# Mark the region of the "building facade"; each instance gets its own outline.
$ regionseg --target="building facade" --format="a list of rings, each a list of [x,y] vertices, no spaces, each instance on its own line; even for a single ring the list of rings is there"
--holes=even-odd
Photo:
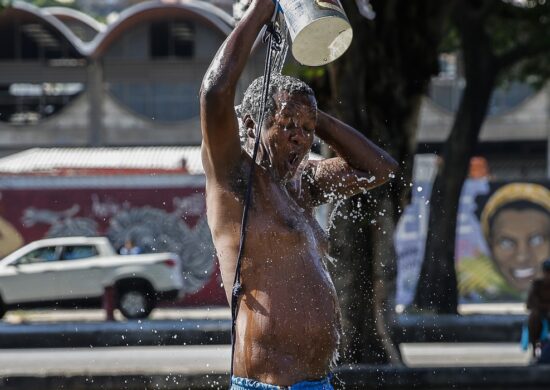
[[[0,14],[0,95],[0,154],[4,155],[31,147],[71,146],[200,145],[199,104],[198,94],[203,75],[220,45],[233,27],[233,18],[224,11],[209,3],[198,1],[146,1],[132,6],[121,13],[113,24],[104,25],[77,11],[57,7],[40,9],[18,1]],[[256,50],[241,82],[245,86],[262,71],[261,50]]]

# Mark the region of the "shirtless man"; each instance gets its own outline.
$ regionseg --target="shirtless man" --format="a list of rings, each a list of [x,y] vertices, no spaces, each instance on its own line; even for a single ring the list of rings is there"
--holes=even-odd
[[[397,163],[386,153],[355,130],[318,109],[312,90],[301,81],[287,76],[273,77],[253,180],[252,204],[247,225],[247,239],[242,260],[242,290],[236,327],[233,389],[273,389],[277,386],[305,386],[309,389],[332,389],[327,377],[335,358],[339,339],[339,311],[335,289],[324,263],[327,251],[327,237],[314,218],[314,207],[337,197],[348,197],[384,183],[397,168]],[[239,137],[240,124],[249,144],[254,143],[258,118],[257,105],[260,81],[254,81],[246,94],[238,118],[234,108],[236,85],[245,65],[254,41],[264,24],[268,23],[274,11],[272,0],[254,0],[246,13],[218,51],[204,78],[200,92],[202,132],[202,160],[206,175],[207,216],[219,260],[225,291],[230,302],[239,244],[240,229],[247,178],[252,159],[241,145]],[[300,164],[308,154],[315,134],[330,145],[339,157]]]

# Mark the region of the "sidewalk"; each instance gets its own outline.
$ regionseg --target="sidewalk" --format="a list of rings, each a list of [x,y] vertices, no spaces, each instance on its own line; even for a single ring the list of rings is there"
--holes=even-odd
[[[198,345],[229,344],[231,324],[229,310],[225,308],[203,308],[199,309],[156,309],[150,319],[127,321],[120,317],[119,313],[115,312],[115,317],[120,321],[105,321],[105,314],[102,310],[54,311],[20,311],[9,313],[5,321],[0,322],[0,348],[23,348],[104,347],[172,345]],[[444,342],[519,342],[522,325],[526,318],[525,314],[496,314],[436,315],[402,314],[396,317],[396,323],[392,329],[392,338],[398,343]]]
[[[31,323],[36,324],[66,322],[80,322],[84,323],[93,322],[103,322],[106,317],[105,311],[100,309],[84,309],[78,310],[60,309],[24,310],[9,311],[5,316],[2,321],[8,324],[14,324]],[[147,320],[172,320],[176,321],[183,320],[201,319],[212,320],[230,319],[231,316],[229,307],[207,307],[205,308],[157,308],[153,310],[150,316]],[[114,313],[116,322],[123,322],[127,321],[116,309]]]

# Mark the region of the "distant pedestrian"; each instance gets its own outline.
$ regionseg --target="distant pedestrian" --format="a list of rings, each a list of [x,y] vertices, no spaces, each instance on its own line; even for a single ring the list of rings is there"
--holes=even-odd
[[[530,289],[527,301],[527,309],[530,311],[528,323],[529,331],[529,337],[530,341],[533,346],[533,354],[538,357],[538,363],[550,364],[550,341],[548,332],[550,317],[550,259],[546,259],[542,264],[543,276],[534,280]]]
[[[119,254],[124,255],[131,255],[140,254],[143,252],[142,248],[134,244],[134,243],[131,239],[127,239],[124,244],[124,246],[120,248],[119,253]]]

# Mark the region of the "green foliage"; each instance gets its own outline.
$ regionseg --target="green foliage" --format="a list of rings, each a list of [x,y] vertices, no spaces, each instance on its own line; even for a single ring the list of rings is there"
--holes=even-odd
[[[12,1],[10,0],[0,0],[0,13],[4,9],[10,6],[11,6]]]
[[[514,80],[525,82],[536,88],[541,88],[550,76],[550,3],[542,0],[532,0],[527,2],[525,7],[519,7],[504,3],[500,4],[488,19],[487,27],[492,40],[495,54],[498,58],[505,60],[501,81]]]
[[[527,83],[536,89],[540,89],[550,77],[550,2],[543,0],[527,0],[524,5],[520,6],[507,1],[486,1],[488,11],[485,23],[487,34],[490,38],[497,67],[499,85],[505,84],[515,80]]]
[[[440,52],[445,53],[450,53],[458,51],[460,47],[460,37],[456,27],[450,25],[446,34],[443,38],[439,48]]]
[[[484,14],[486,31],[490,39],[497,66],[496,73],[499,73],[497,85],[502,87],[515,81],[527,83],[536,90],[541,89],[550,77],[550,1],[542,0],[528,0],[521,6],[505,0],[496,1],[492,0],[480,1],[479,13]],[[447,26],[446,34],[439,48],[440,52],[445,53],[460,51],[460,36],[455,23]],[[456,8],[465,7],[464,3],[458,2]]]
[[[34,5],[38,7],[56,7],[61,6],[75,9],[77,8],[74,2],[75,1],[68,1],[46,0],[23,0],[27,3]]]
[[[307,83],[315,91],[316,97],[320,107],[326,109],[330,104],[331,97],[330,94],[330,83],[328,77],[327,66],[311,67],[301,65],[292,59],[283,69],[283,73],[297,77]],[[291,56],[290,52],[287,56]]]

